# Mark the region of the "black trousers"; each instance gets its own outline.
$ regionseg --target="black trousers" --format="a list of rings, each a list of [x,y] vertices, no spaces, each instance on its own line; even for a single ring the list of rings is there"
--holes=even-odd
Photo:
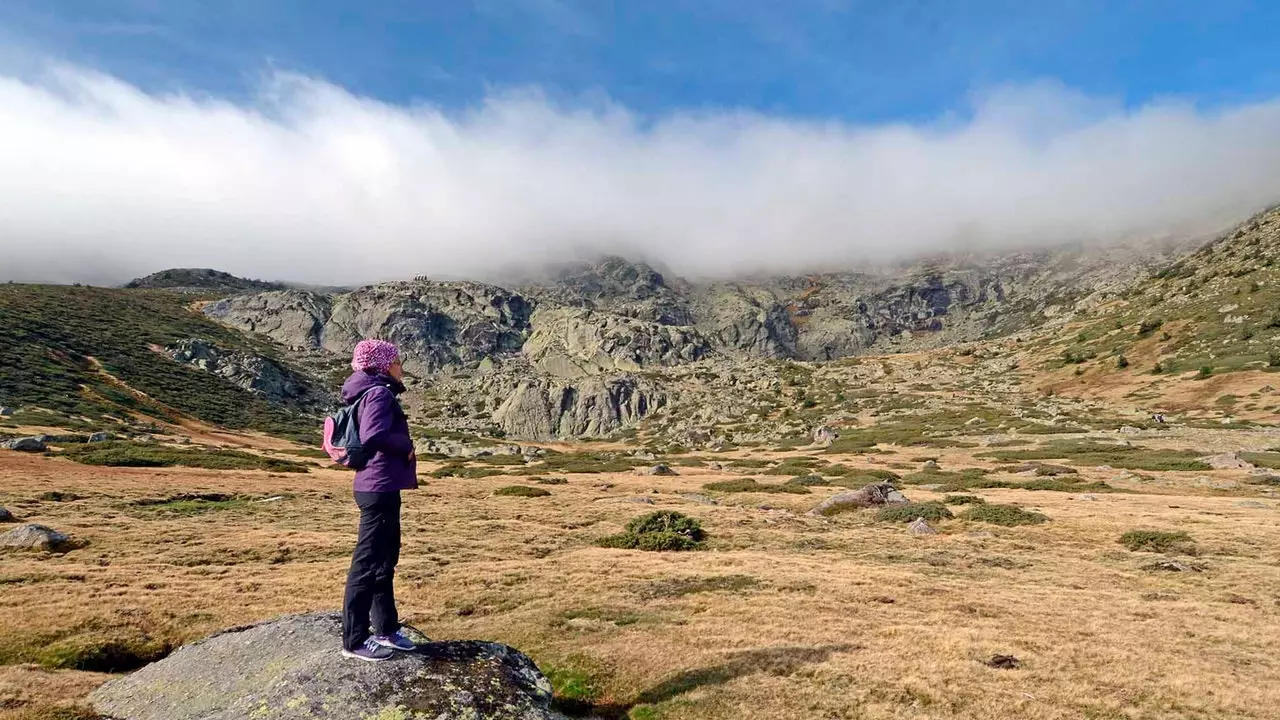
[[[400,629],[394,598],[393,580],[401,546],[400,510],[401,500],[399,491],[385,492],[357,492],[353,493],[361,513],[357,542],[348,576],[344,599],[343,623],[344,647],[350,651],[360,647],[370,635],[370,620],[375,635],[391,635]]]

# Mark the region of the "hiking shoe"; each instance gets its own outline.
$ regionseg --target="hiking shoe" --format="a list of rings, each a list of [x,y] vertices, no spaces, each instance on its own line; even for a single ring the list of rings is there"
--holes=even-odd
[[[358,648],[354,650],[348,650],[344,649],[342,653],[344,657],[370,662],[377,662],[389,660],[394,656],[394,652],[390,649],[377,642],[374,638],[370,637]]]
[[[370,639],[383,648],[407,652],[416,650],[417,645],[406,636],[400,630],[391,635],[384,635],[374,636]]]

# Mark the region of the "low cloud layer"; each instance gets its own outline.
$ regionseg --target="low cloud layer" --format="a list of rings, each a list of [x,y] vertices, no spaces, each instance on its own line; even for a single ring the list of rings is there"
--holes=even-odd
[[[467,112],[387,105],[317,80],[288,75],[273,77],[252,104],[174,95],[149,95],[123,82],[78,68],[60,68],[0,79],[0,280],[114,283],[167,267],[214,267],[257,278],[345,285],[415,275],[486,278],[606,252],[642,257],[694,276],[832,269],[932,252],[1195,234],[1213,230],[1280,199],[1280,100],[1207,111],[1173,101],[1130,110],[1049,84],[1003,89],[975,99],[973,107],[928,123],[866,126],[781,119],[749,113],[709,112],[643,119],[606,102],[561,106],[534,92],[501,93]]]

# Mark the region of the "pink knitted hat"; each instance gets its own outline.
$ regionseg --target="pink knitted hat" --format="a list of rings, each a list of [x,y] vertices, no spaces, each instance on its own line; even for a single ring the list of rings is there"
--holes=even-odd
[[[370,370],[385,371],[400,358],[400,354],[396,346],[389,342],[377,339],[365,339],[358,343],[354,349],[351,367],[357,372]]]

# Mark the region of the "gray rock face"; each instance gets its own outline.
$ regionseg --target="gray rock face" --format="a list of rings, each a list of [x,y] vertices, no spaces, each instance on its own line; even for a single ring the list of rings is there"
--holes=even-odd
[[[104,432],[95,432],[88,437],[87,442],[92,443],[96,443],[109,441],[112,437],[110,433]]]
[[[47,527],[32,523],[26,523],[0,535],[0,547],[6,547],[37,550],[54,551],[61,549],[70,542],[70,538],[66,535]]]
[[[813,443],[828,446],[837,439],[839,438],[839,434],[835,429],[825,426],[821,426],[814,429],[812,435]]]
[[[25,437],[11,440],[0,441],[0,449],[10,450],[24,452],[43,452],[47,450],[46,442],[41,437]]]
[[[226,350],[201,339],[190,339],[181,341],[166,349],[166,353],[176,361],[222,377],[242,388],[275,402],[291,405],[309,407],[327,404],[328,399],[313,390],[307,379],[261,356]]]
[[[593,377],[571,385],[552,380],[536,379],[522,382],[492,416],[508,437],[531,440],[547,440],[557,437],[605,436],[636,423],[666,402],[661,395],[646,388],[630,377],[613,378]]]
[[[679,474],[676,471],[667,465],[662,463],[660,463],[643,470],[642,474],[653,476],[675,476]]]
[[[532,332],[523,347],[523,354],[540,370],[553,375],[572,379],[588,375],[621,371],[633,371],[655,365],[672,365],[699,360],[711,352],[710,344],[693,327],[678,327],[575,308],[539,309],[532,317]]]
[[[324,326],[330,314],[330,302],[328,298],[311,292],[290,290],[229,298],[207,305],[204,309],[205,316],[242,331],[266,335],[284,346],[295,349],[317,349],[322,346]]]
[[[127,676],[108,681],[88,698],[95,711],[122,720],[345,720],[368,718],[372,720],[560,720],[564,717],[550,709],[552,685],[528,657],[505,645],[480,642],[427,643],[414,653],[402,653],[389,662],[367,663],[341,657],[341,620],[335,613],[293,616],[225,633],[185,646],[168,657]]]
[[[324,329],[323,349],[342,355],[347,355],[362,338],[379,337],[396,343],[403,352],[406,370],[427,373],[449,366],[470,366],[488,357],[519,352],[525,340],[533,307],[524,297],[495,286],[471,282],[416,282],[390,283],[368,287],[336,297]]]

